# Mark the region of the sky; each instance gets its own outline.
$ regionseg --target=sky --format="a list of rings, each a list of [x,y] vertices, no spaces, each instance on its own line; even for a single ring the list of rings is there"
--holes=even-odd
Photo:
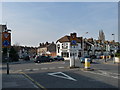
[[[18,43],[19,45],[34,46],[39,46],[39,43],[42,43],[47,41],[50,42],[54,41],[55,42],[62,37],[66,35],[68,35],[72,32],[76,32],[78,37],[82,36],[85,38],[91,38],[98,39],[98,34],[99,30],[103,30],[105,34],[105,39],[108,40],[113,40],[113,36],[111,34],[115,33],[115,40],[118,41],[118,3],[116,2],[3,2],[2,5],[2,23],[7,23],[8,28],[12,30],[12,44],[14,44]],[[88,32],[88,34],[84,35],[85,32]]]

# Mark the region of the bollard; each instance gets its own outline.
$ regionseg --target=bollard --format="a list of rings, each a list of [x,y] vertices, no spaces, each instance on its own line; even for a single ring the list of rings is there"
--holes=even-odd
[[[102,59],[105,59],[105,56],[103,54]]]
[[[74,68],[75,66],[75,62],[73,57],[71,57],[70,60],[70,68]]]
[[[90,60],[87,58],[85,58],[85,67],[86,69],[90,69]]]
[[[80,70],[89,71],[94,71],[94,69],[91,69],[90,64],[90,59],[89,58],[85,58],[85,67]]]
[[[111,56],[109,54],[109,59],[111,59]]]

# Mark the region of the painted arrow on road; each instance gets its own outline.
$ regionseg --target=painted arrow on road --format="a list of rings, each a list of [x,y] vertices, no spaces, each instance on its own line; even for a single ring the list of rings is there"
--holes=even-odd
[[[77,81],[77,80],[69,76],[62,72],[56,72],[54,73],[48,73],[48,75],[49,75],[61,78],[67,79],[75,81]]]

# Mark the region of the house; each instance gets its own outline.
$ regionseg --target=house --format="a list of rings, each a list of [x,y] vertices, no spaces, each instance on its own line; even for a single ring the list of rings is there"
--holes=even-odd
[[[64,57],[65,60],[69,60],[71,56],[72,58],[73,54],[76,58],[77,57],[82,55],[82,37],[77,37],[77,34],[75,33],[70,33],[70,36],[67,35],[57,40],[56,45],[56,54],[60,56]],[[73,39],[74,40],[76,41],[76,45],[72,45],[71,43]]]
[[[37,51],[37,48],[36,47],[32,47],[22,46],[12,46],[14,47],[17,52],[18,50],[18,54],[20,58],[24,58],[26,56],[30,56],[28,57],[32,58],[36,55]]]
[[[38,48],[37,49],[37,54],[39,55],[43,55],[56,56],[56,44],[53,43],[55,42],[50,43],[46,42],[47,43],[40,43]]]

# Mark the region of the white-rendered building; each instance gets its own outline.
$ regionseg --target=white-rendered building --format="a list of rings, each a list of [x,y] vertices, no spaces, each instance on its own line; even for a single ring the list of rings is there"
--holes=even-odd
[[[70,56],[71,58],[74,54],[75,57],[81,56],[82,51],[81,47],[82,43],[81,45],[82,39],[81,37],[76,37],[76,33],[71,33],[70,36],[67,36],[67,35],[63,37],[58,40],[57,39],[56,46],[56,54],[60,56],[64,57],[65,60],[70,60]],[[74,38],[76,42],[76,45],[74,46],[71,45],[71,42]]]

